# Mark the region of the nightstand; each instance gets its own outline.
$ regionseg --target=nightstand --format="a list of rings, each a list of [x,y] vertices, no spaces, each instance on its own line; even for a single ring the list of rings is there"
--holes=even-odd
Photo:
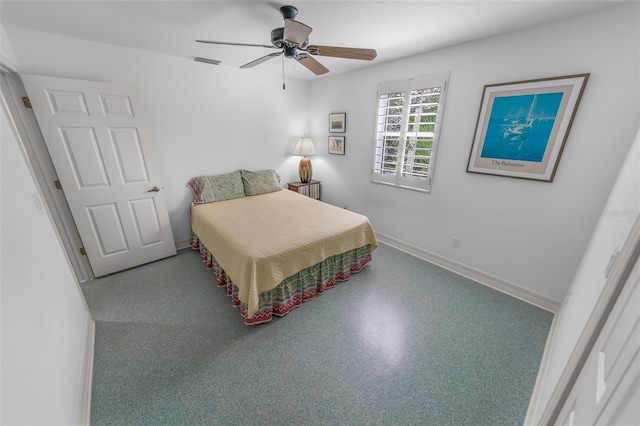
[[[320,187],[321,181],[312,180],[308,183],[296,182],[292,182],[288,183],[288,189],[310,197],[319,201],[320,197]]]

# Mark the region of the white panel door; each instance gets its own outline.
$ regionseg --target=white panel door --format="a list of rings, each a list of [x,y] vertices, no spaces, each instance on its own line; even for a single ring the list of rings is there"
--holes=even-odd
[[[21,75],[22,79],[82,240],[94,274],[100,276],[173,255],[176,251],[158,171],[153,157],[152,148],[140,99],[134,87],[116,84],[28,75]]]
[[[618,297],[561,411],[555,424],[571,426],[585,425],[622,426],[640,426],[640,262],[637,262]]]

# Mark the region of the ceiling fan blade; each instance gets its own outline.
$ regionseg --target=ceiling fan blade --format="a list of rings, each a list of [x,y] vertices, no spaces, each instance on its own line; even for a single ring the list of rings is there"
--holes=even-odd
[[[311,45],[306,48],[307,52],[313,55],[334,57],[351,59],[372,60],[378,55],[375,49],[352,48],[331,46]]]
[[[273,53],[262,57],[243,65],[239,67],[242,68],[250,68],[260,64],[266,61],[276,57],[282,55],[283,52],[276,52],[278,53]]]
[[[294,58],[304,66],[315,74],[318,75],[326,74],[329,70],[311,56],[305,53],[300,53]]]
[[[193,56],[194,61],[206,63],[214,65],[218,65],[222,62],[221,61],[207,58],[201,57],[196,57],[198,56],[194,57]]]
[[[296,21],[292,19],[285,19],[284,33],[283,37],[286,42],[294,43],[297,46],[302,46],[307,40],[309,35],[312,31],[312,28],[300,22]]]
[[[258,44],[241,43],[231,42],[211,41],[207,40],[196,40],[196,42],[203,43],[211,44],[224,45],[239,46],[258,47],[271,48],[276,49],[280,49],[277,47],[272,45]]]

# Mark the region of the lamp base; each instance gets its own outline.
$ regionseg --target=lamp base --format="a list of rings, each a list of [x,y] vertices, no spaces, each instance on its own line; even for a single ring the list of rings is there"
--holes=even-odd
[[[300,160],[299,169],[299,178],[302,183],[307,183],[311,181],[312,175],[312,168],[310,159],[307,157],[305,157]]]

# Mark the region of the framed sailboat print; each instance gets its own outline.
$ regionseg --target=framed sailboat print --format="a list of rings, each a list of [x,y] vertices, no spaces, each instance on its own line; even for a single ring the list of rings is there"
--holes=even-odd
[[[466,172],[488,174],[552,182],[566,141],[588,78],[590,74],[579,74],[559,77],[486,85],[484,89],[477,124]]]

